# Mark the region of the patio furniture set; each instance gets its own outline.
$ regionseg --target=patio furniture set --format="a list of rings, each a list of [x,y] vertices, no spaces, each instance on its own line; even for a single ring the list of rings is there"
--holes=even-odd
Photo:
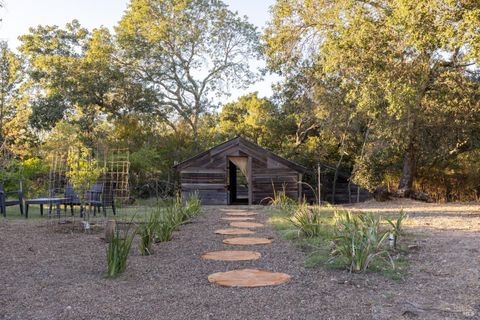
[[[30,205],[40,205],[40,213],[43,217],[44,211],[44,206],[48,206],[48,216],[51,217],[54,206],[56,209],[56,214],[59,218],[61,214],[61,207],[63,204],[65,215],[67,211],[67,207],[70,207],[71,215],[74,215],[74,207],[80,207],[80,216],[83,216],[88,207],[89,210],[93,209],[93,214],[102,212],[105,217],[107,214],[106,207],[111,207],[114,215],[116,215],[115,199],[114,194],[115,189],[113,183],[95,183],[89,190],[85,192],[85,198],[84,205],[81,203],[79,195],[75,192],[72,186],[68,184],[66,185],[63,193],[50,191],[48,197],[44,197],[28,199],[24,199],[23,188],[22,181],[18,182],[18,189],[13,191],[5,191],[4,186],[6,180],[0,181],[0,214],[6,217],[6,208],[12,206],[19,206],[20,214],[28,218],[29,210]]]

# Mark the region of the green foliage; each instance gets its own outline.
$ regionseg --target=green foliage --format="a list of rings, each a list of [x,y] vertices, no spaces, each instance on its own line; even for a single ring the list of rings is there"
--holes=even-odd
[[[226,94],[226,84],[241,87],[251,84],[256,77],[247,61],[258,56],[259,38],[254,26],[233,12],[221,1],[200,0],[196,1],[132,0],[116,30],[119,45],[122,49],[122,59],[128,61],[126,71],[139,77],[140,84],[152,99],[148,106],[148,112],[157,115],[174,127],[171,118],[180,118],[192,131],[195,142],[199,142],[198,135],[201,116],[212,106],[212,96],[221,96]]]
[[[154,242],[155,238],[155,233],[160,227],[160,215],[158,211],[156,211],[149,214],[145,222],[139,226],[136,233],[140,236],[139,248],[142,255],[149,255],[153,254],[153,250],[152,246]]]
[[[371,263],[376,259],[383,259],[383,255],[388,253],[382,246],[389,233],[380,231],[380,218],[372,214],[353,214],[349,211],[336,212],[336,222],[334,231],[335,233],[333,241],[332,260],[339,261],[348,268],[350,272],[365,272]]]
[[[201,201],[197,193],[196,193],[189,195],[189,196],[186,200],[185,204],[184,209],[183,209],[187,218],[189,219],[199,214],[201,210]]]
[[[271,135],[274,131],[274,127],[276,123],[277,116],[275,107],[272,102],[265,98],[259,98],[257,92],[241,97],[236,101],[226,104],[223,106],[218,118],[218,132],[227,138],[231,139],[237,136],[241,136],[262,145],[268,146],[275,139]]]
[[[80,194],[84,193],[92,185],[96,182],[103,172],[103,168],[99,167],[96,159],[92,157],[91,152],[88,148],[81,146],[74,146],[69,149],[67,160],[67,169],[66,175],[74,189]]]
[[[172,236],[173,231],[177,230],[179,226],[200,213],[201,208],[200,204],[200,200],[196,194],[194,194],[187,198],[184,206],[178,198],[175,202],[166,206],[160,206],[157,208],[158,220],[157,227],[155,230],[155,239],[160,242],[170,241]]]
[[[276,191],[274,186],[272,183],[272,188],[274,193],[273,198],[267,198],[267,200],[270,200],[270,204],[275,208],[288,215],[291,215],[297,209],[298,205],[299,205],[297,201],[291,198],[286,194],[286,189],[284,185],[281,191]]]
[[[107,248],[107,276],[112,279],[125,271],[127,266],[127,261],[133,240],[135,236],[135,232],[129,229],[125,230],[127,231],[121,232],[118,229],[115,233]]]
[[[289,220],[295,227],[299,229],[301,233],[307,237],[316,237],[320,235],[323,228],[322,223],[322,219],[320,207],[310,207],[304,204],[298,206],[293,215]]]
[[[400,237],[404,235],[403,229],[403,225],[404,221],[408,218],[408,216],[402,209],[399,215],[396,220],[395,220],[391,218],[386,218],[386,221],[390,224],[391,228],[391,229],[390,233],[394,236],[393,242],[393,246],[395,250],[397,247],[397,242]]]
[[[453,169],[460,154],[478,150],[480,141],[476,138],[479,134],[478,73],[480,34],[477,27],[480,9],[479,1],[458,2],[439,0],[412,2],[407,0],[393,1],[382,0],[374,3],[350,0],[338,2],[334,6],[327,2],[280,0],[272,8],[273,16],[264,36],[269,67],[285,75],[286,80],[280,95],[285,100],[284,107],[293,106],[297,111],[292,112],[297,119],[295,137],[302,137],[303,128],[312,128],[304,141],[308,142],[310,136],[320,136],[341,130],[340,137],[346,133],[346,143],[334,151],[341,155],[344,151],[352,156],[348,160],[354,169],[354,181],[370,189],[386,184],[386,175],[397,176],[398,188],[407,190],[412,189],[415,178],[425,169],[424,177],[428,179],[432,168]],[[307,119],[315,119],[312,127]]]

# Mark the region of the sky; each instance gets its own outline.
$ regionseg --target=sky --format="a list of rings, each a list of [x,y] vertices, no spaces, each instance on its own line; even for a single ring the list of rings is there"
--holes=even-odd
[[[0,24],[0,39],[8,41],[11,48],[15,48],[19,45],[18,36],[27,33],[30,27],[41,25],[54,25],[63,26],[74,19],[78,19],[82,26],[91,29],[102,26],[112,28],[121,18],[128,4],[129,0],[3,0],[5,6],[1,11],[2,22]],[[274,4],[275,0],[223,0],[229,6],[232,11],[237,11],[241,16],[246,15],[252,23],[262,30],[270,15],[269,8]],[[271,84],[280,79],[274,75],[266,76],[264,80],[244,90],[232,90],[229,102],[243,94],[254,91],[258,91],[260,96],[271,96]]]

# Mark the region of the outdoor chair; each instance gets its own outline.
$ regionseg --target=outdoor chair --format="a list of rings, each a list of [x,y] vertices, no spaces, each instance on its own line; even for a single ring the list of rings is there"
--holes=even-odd
[[[6,208],[10,206],[14,206],[19,205],[21,215],[25,214],[24,213],[23,206],[23,188],[22,181],[18,181],[18,189],[13,191],[5,191],[4,187],[6,180],[0,181],[0,213],[6,218]]]
[[[107,207],[111,207],[112,209],[113,214],[116,215],[115,196],[115,192],[116,186],[114,182],[108,181],[104,183],[103,187],[102,200],[102,207],[104,216],[106,216],[107,215],[106,210]]]
[[[65,186],[64,197],[64,198],[69,199],[64,202],[64,211],[66,212],[68,206],[70,207],[72,217],[74,214],[74,206],[80,206],[81,204],[80,200],[77,194],[74,190],[72,185],[68,184]]]
[[[87,206],[93,207],[93,213],[95,217],[97,210],[97,208],[100,213],[100,209],[103,205],[102,198],[103,190],[104,188],[102,183],[95,183],[86,193],[85,198],[85,202]]]
[[[106,216],[106,207],[112,207],[113,213],[116,216],[116,211],[114,197],[114,188],[112,183],[95,183],[89,190],[85,192],[85,205],[93,208],[93,213],[94,215],[102,209],[104,216]],[[70,184],[67,184],[65,187],[64,197],[68,199],[64,204],[64,210],[66,211],[68,205],[71,209],[71,214],[74,215],[74,206],[81,206],[81,202],[78,195]],[[81,208],[81,216],[83,215],[85,208]]]

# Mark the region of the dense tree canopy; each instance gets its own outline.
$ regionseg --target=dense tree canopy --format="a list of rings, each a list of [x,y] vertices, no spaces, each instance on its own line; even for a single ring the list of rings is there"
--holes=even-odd
[[[461,153],[478,148],[479,83],[478,78],[480,3],[476,1],[459,1],[436,0],[414,2],[410,1],[362,1],[348,0],[329,2],[279,0],[274,8],[272,21],[265,34],[267,57],[271,68],[290,76],[300,67],[315,71],[314,79],[321,82],[336,82],[340,91],[344,91],[343,104],[337,104],[339,113],[345,112],[368,123],[369,139],[361,159],[370,162],[356,167],[365,169],[357,177],[363,176],[367,179],[359,182],[379,184],[382,178],[381,174],[366,172],[382,169],[402,163],[399,190],[407,195],[412,188],[418,165],[425,166],[457,156]],[[453,117],[454,121],[444,121]]]
[[[92,147],[102,144],[129,149],[132,155],[132,183],[140,194],[154,184],[169,188],[172,184],[172,165],[203,149],[240,135],[310,168],[305,178],[315,182],[316,165],[320,162],[333,185],[339,175],[372,191],[383,186],[408,197],[414,189],[428,193],[435,199],[478,199],[480,195],[480,26],[480,3],[475,0],[428,0],[415,2],[407,0],[345,0],[333,1],[277,0],[262,38],[252,24],[218,0],[132,0],[114,31],[103,28],[88,30],[75,20],[65,26],[37,26],[21,37],[17,54],[2,43],[0,47],[0,142],[25,163],[37,163],[46,155],[73,144],[83,144]],[[258,80],[261,73],[250,62],[265,58],[269,71],[282,75],[282,80],[274,85],[272,97],[261,97],[255,91],[233,101],[225,102],[233,88],[244,88]]]

